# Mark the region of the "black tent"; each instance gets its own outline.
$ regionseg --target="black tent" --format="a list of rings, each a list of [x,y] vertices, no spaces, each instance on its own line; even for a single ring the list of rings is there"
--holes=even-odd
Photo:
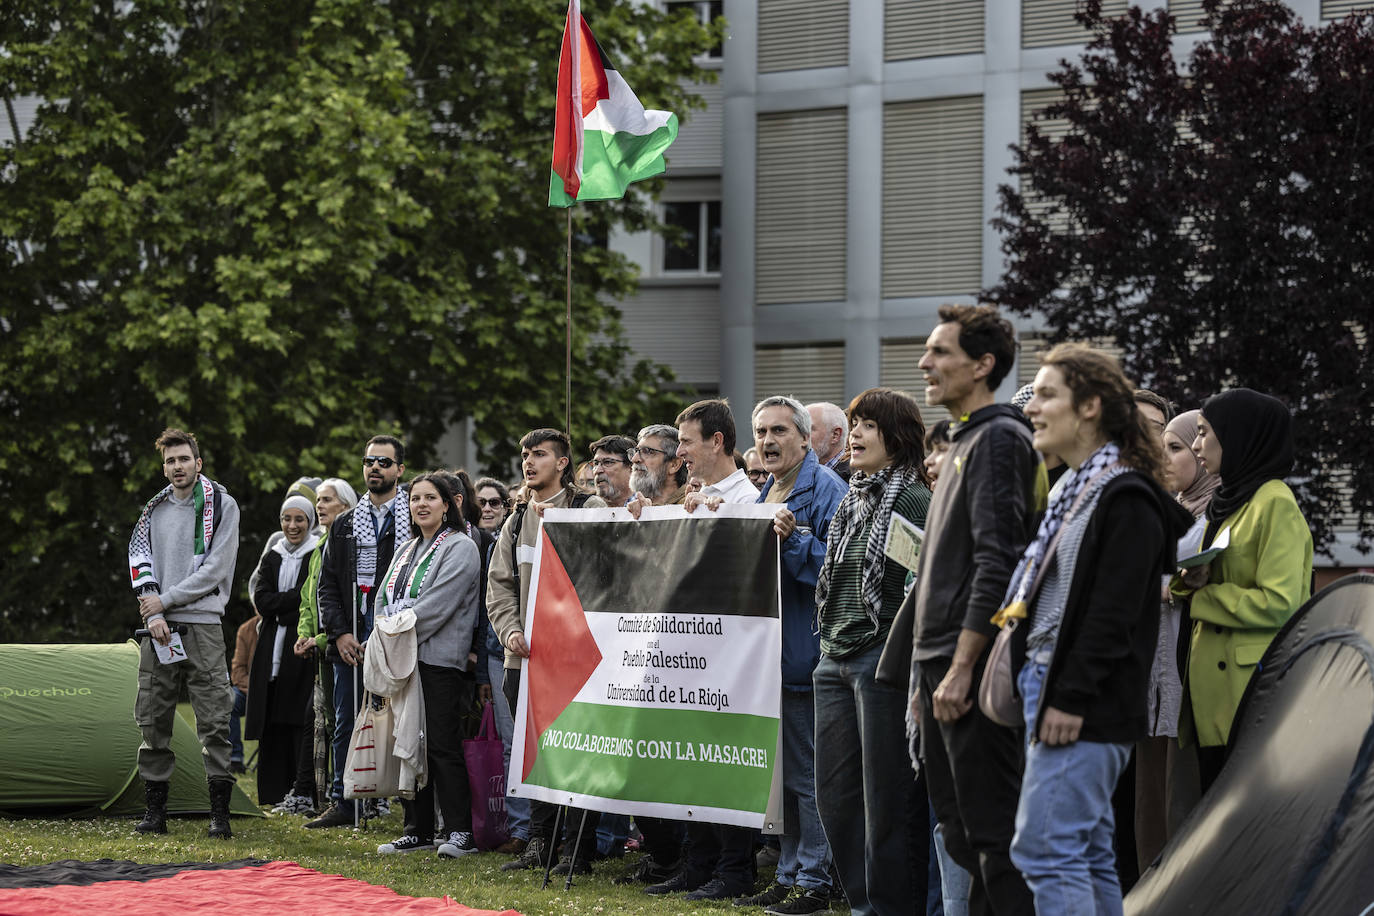
[[[1312,598],[1277,635],[1260,664],[1240,705],[1232,732],[1230,757],[1218,780],[1124,902],[1127,916],[1182,916],[1186,914],[1374,914],[1374,688],[1374,575],[1355,575],[1341,579]]]

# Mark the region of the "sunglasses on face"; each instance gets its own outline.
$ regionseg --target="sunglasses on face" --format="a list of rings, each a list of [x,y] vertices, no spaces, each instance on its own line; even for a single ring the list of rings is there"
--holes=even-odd
[[[375,465],[383,469],[391,468],[396,463],[394,459],[382,456],[365,456],[362,460],[363,466],[369,468]]]
[[[753,481],[762,480],[768,478],[769,472],[765,470],[751,470],[746,472],[748,477]]]
[[[485,499],[478,496],[477,502],[480,507],[500,508],[505,506],[505,501],[499,497]]]

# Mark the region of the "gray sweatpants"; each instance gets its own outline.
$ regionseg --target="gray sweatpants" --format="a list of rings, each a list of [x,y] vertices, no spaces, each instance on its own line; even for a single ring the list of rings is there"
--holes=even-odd
[[[195,716],[207,780],[233,780],[229,770],[230,755],[229,720],[233,702],[226,666],[223,634],[219,624],[186,624],[188,631],[182,637],[187,659],[170,665],[158,662],[151,638],[145,637],[141,643],[135,719],[141,730],[143,739],[138,752],[139,772],[144,781],[169,782],[176,767],[171,744],[177,701],[182,683],[186,685]]]

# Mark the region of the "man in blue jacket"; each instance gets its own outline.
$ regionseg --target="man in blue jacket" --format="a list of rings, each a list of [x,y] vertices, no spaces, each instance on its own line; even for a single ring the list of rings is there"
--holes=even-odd
[[[791,895],[764,910],[771,914],[806,914],[829,910],[830,853],[816,808],[814,770],[814,709],[811,674],[820,657],[819,638],[815,625],[815,587],[825,554],[829,524],[848,487],[836,473],[820,465],[810,445],[811,419],[805,407],[794,398],[777,396],[761,400],[751,415],[756,447],[770,476],[757,501],[779,506],[773,527],[781,539],[782,679],[781,724],[782,729],[784,826],[776,882],[793,888]]]

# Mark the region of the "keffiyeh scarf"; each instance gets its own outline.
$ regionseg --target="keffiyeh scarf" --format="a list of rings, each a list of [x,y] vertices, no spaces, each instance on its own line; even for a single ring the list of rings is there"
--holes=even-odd
[[[369,502],[360,502],[353,510],[353,529],[356,542],[356,583],[359,591],[365,595],[371,592],[376,581],[377,563],[377,536]],[[393,556],[399,553],[402,546],[410,538],[408,504],[403,487],[398,489],[397,494],[391,502],[393,518]]]
[[[817,582],[816,599],[818,618],[827,600],[835,565],[842,562],[851,542],[872,518],[871,532],[866,544],[861,577],[861,596],[867,615],[877,630],[881,609],[883,580],[885,569],[884,558],[893,508],[897,499],[907,489],[921,480],[917,469],[887,467],[872,475],[856,472],[851,479],[850,488],[838,507],[830,523],[826,556]]]
[[[388,616],[407,606],[420,595],[429,570],[438,548],[450,536],[458,532],[453,528],[444,528],[415,564],[402,586],[398,597],[396,586],[413,553],[421,542],[421,538],[413,538],[392,562],[391,569],[384,587],[383,600]],[[393,604],[400,607],[392,608]]]
[[[170,483],[160,491],[145,505],[135,526],[128,550],[132,589],[139,593],[148,588],[160,593],[160,585],[153,563],[151,539],[151,514],[156,507],[172,495],[173,489]],[[193,571],[200,568],[211,546],[215,527],[214,508],[214,485],[204,474],[198,474],[193,490],[193,503],[196,516],[199,520],[194,529],[194,552]]]
[[[1120,459],[1120,448],[1115,442],[1108,442],[1100,447],[1077,469],[1069,472],[1061,487],[1047,508],[1036,536],[1026,548],[1014,571],[1008,586],[1003,607],[992,621],[999,626],[1008,618],[1027,618],[1029,591],[1035,580],[1049,545],[1062,525],[1069,511],[1087,486],[1117,465]],[[1121,464],[1119,471],[1124,472],[1127,468]]]

